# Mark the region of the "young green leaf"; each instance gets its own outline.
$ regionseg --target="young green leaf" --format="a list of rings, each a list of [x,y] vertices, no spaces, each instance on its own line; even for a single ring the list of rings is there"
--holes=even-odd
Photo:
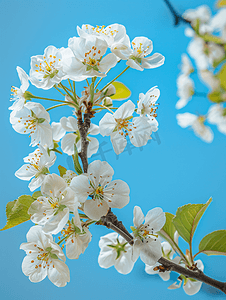
[[[81,166],[79,162],[78,155],[78,153],[77,148],[75,143],[74,148],[74,155],[72,155],[74,163],[74,166],[75,170],[78,174],[79,175],[83,173]]]
[[[176,215],[173,220],[173,223],[180,236],[187,242],[190,244],[192,240],[195,231],[200,220],[206,209],[213,199],[211,197],[207,202],[206,204],[188,204],[178,208]]]
[[[166,219],[165,225],[162,228],[158,233],[161,236],[168,241],[174,250],[175,251],[179,253],[183,258],[184,256],[182,252],[177,243],[178,242],[174,240],[174,236],[176,231],[176,229],[172,221],[175,216],[172,214],[167,212],[165,213]]]
[[[120,82],[115,81],[111,84],[115,87],[116,91],[116,93],[112,96],[111,97],[112,100],[123,100],[127,99],[131,96],[131,92],[124,84]]]
[[[219,231],[215,231],[205,236],[201,241],[199,245],[199,252],[204,253],[208,255],[226,255],[226,230],[217,230]]]
[[[35,200],[37,200],[38,197],[42,196],[42,195],[41,191],[37,191],[32,194],[32,198]]]
[[[30,219],[30,215],[27,212],[32,202],[36,201],[34,200],[36,199],[31,196],[27,195],[22,195],[16,200],[12,201],[7,204],[6,209],[7,222],[5,226],[1,229],[0,228],[1,231],[4,230],[11,228],[24,222]]]
[[[65,176],[67,169],[66,168],[60,165],[58,167],[59,172],[61,177],[63,177],[64,174]]]
[[[220,80],[221,86],[225,91],[226,89],[226,78],[225,80],[226,76],[226,64],[224,64],[221,69],[217,75],[218,76]]]

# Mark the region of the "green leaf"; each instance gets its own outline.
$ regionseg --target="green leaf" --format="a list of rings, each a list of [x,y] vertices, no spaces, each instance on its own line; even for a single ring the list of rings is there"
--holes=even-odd
[[[67,169],[66,168],[60,165],[58,167],[59,172],[61,177],[63,177],[64,174],[65,176]]]
[[[165,213],[166,219],[165,225],[162,228],[158,233],[161,236],[168,241],[174,250],[175,251],[181,254],[181,256],[184,256],[181,250],[177,244],[174,239],[174,235],[176,231],[176,229],[172,221],[175,216],[172,214],[167,212]]]
[[[226,90],[226,64],[224,64],[218,74],[218,76],[220,80],[221,87],[225,90]]]
[[[221,91],[217,90],[214,91],[208,94],[208,98],[211,99],[209,100],[215,103],[219,103],[223,102],[222,98],[222,94]]]
[[[75,171],[76,171],[78,175],[82,174],[83,172],[81,166],[79,162],[78,155],[78,153],[77,148],[75,143],[74,146],[74,155],[72,155],[73,158]]]
[[[211,198],[205,203],[207,204],[188,204],[178,208],[176,215],[172,220],[175,227],[179,234],[184,240],[190,244],[192,240],[195,231],[200,220],[206,209],[213,199]]]
[[[115,81],[111,84],[115,87],[116,91],[116,93],[112,96],[111,97],[112,100],[123,100],[127,99],[131,96],[131,92],[124,84],[120,82]]]
[[[1,229],[0,228],[1,231],[4,230],[11,228],[24,222],[29,220],[30,219],[30,215],[27,212],[30,206],[35,200],[36,199],[29,195],[22,195],[16,200],[12,201],[7,204],[6,209],[7,222],[5,226]]]
[[[32,194],[32,198],[35,200],[37,200],[38,197],[42,196],[42,195],[41,191],[37,191]]]
[[[208,255],[226,255],[226,230],[217,230],[219,231],[215,231],[205,236],[201,241],[199,245],[199,251]]]

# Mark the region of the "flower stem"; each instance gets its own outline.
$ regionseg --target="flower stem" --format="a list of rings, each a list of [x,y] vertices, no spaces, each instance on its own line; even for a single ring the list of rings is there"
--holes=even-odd
[[[118,78],[130,68],[130,66],[127,66],[121,73],[112,80],[99,91],[101,92],[105,89],[113,82]]]
[[[59,88],[56,87],[56,85],[54,85],[54,88],[64,96],[66,95],[62,93]]]
[[[59,104],[51,107],[45,110],[48,111],[55,108],[67,105],[69,104],[65,103],[63,104]]]

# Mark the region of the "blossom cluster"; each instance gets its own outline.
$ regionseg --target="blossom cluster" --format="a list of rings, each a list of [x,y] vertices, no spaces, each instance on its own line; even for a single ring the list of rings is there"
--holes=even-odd
[[[21,83],[20,88],[12,86],[12,90],[10,121],[14,130],[21,134],[29,134],[30,146],[35,147],[33,151],[24,158],[24,164],[15,173],[15,177],[29,182],[28,188],[37,195],[27,211],[31,220],[36,226],[31,227],[27,235],[27,242],[20,246],[27,254],[22,263],[22,271],[33,282],[39,282],[47,276],[53,284],[59,287],[65,286],[70,280],[69,270],[65,262],[67,258],[78,259],[88,246],[92,237],[89,226],[97,222],[112,209],[125,207],[129,202],[130,189],[127,183],[121,179],[112,180],[115,171],[107,162],[98,160],[90,162],[87,169],[81,167],[78,154],[84,151],[84,138],[87,143],[87,159],[98,151],[99,143],[96,135],[109,136],[116,154],[122,153],[125,149],[128,138],[134,146],[139,147],[146,145],[152,133],[158,131],[157,112],[160,90],[155,86],[149,89],[145,94],[140,92],[139,99],[135,104],[127,98],[121,99],[126,101],[118,107],[113,106],[112,95],[117,96],[117,90],[114,85],[115,78],[99,89],[102,78],[107,76],[111,69],[121,61],[125,61],[125,68],[118,77],[130,68],[140,71],[159,67],[164,63],[165,57],[157,52],[150,56],[153,49],[153,42],[145,37],[136,37],[131,42],[124,26],[119,24],[113,24],[106,27],[86,25],[77,28],[78,37],[73,37],[68,40],[68,46],[59,49],[51,45],[46,48],[43,55],[31,56],[29,76],[21,67],[16,68]],[[165,215],[161,208],[152,209],[145,220],[148,225],[142,225],[144,218],[140,208],[134,207],[133,247],[115,233],[101,238],[100,243],[101,249],[99,260],[99,265],[105,268],[115,264],[118,271],[124,274],[129,273],[138,257],[147,264],[155,264],[162,254],[157,232],[165,224]],[[57,156],[63,153],[74,158],[75,172],[59,166],[60,175],[50,172],[50,168],[56,163]],[[28,91],[30,84],[39,89],[47,90],[54,88],[64,97],[62,100],[52,99],[37,96]],[[85,137],[81,134],[80,126],[88,113],[90,119],[97,113],[106,112],[98,124],[90,123]],[[70,116],[64,116],[57,122],[51,122],[49,110],[67,105],[70,110]],[[40,103],[34,101],[55,101],[55,105],[47,109]],[[81,83],[86,85],[80,96],[76,93],[75,84]],[[58,236],[59,240],[57,243],[54,236]]]
[[[225,66],[224,64],[226,56],[225,43],[226,45],[226,9],[222,8],[212,17],[211,12],[207,5],[203,5],[195,9],[189,9],[182,15],[191,25],[185,30],[185,35],[191,38],[187,51],[190,57],[186,53],[182,54],[181,72],[177,79],[178,94],[179,100],[176,104],[176,109],[182,109],[195,97],[205,97],[208,95],[196,91],[194,81],[190,76],[192,73],[196,73],[201,81],[209,89],[208,98],[212,103],[206,115],[199,115],[188,113],[177,114],[177,120],[179,125],[183,128],[190,127],[199,138],[208,143],[213,141],[214,134],[210,127],[205,125],[206,120],[210,124],[214,124],[221,133],[226,134],[226,109],[225,105],[226,99],[225,73],[223,73]],[[190,58],[194,61],[195,67],[193,65]]]

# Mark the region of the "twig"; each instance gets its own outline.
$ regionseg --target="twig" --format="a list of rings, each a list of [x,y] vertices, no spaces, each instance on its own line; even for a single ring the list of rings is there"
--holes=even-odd
[[[190,24],[190,21],[189,21],[185,19],[178,13],[176,11],[169,1],[167,0],[163,0],[166,4],[168,7],[174,18],[174,25],[176,26],[180,24],[181,22],[185,23]]]

